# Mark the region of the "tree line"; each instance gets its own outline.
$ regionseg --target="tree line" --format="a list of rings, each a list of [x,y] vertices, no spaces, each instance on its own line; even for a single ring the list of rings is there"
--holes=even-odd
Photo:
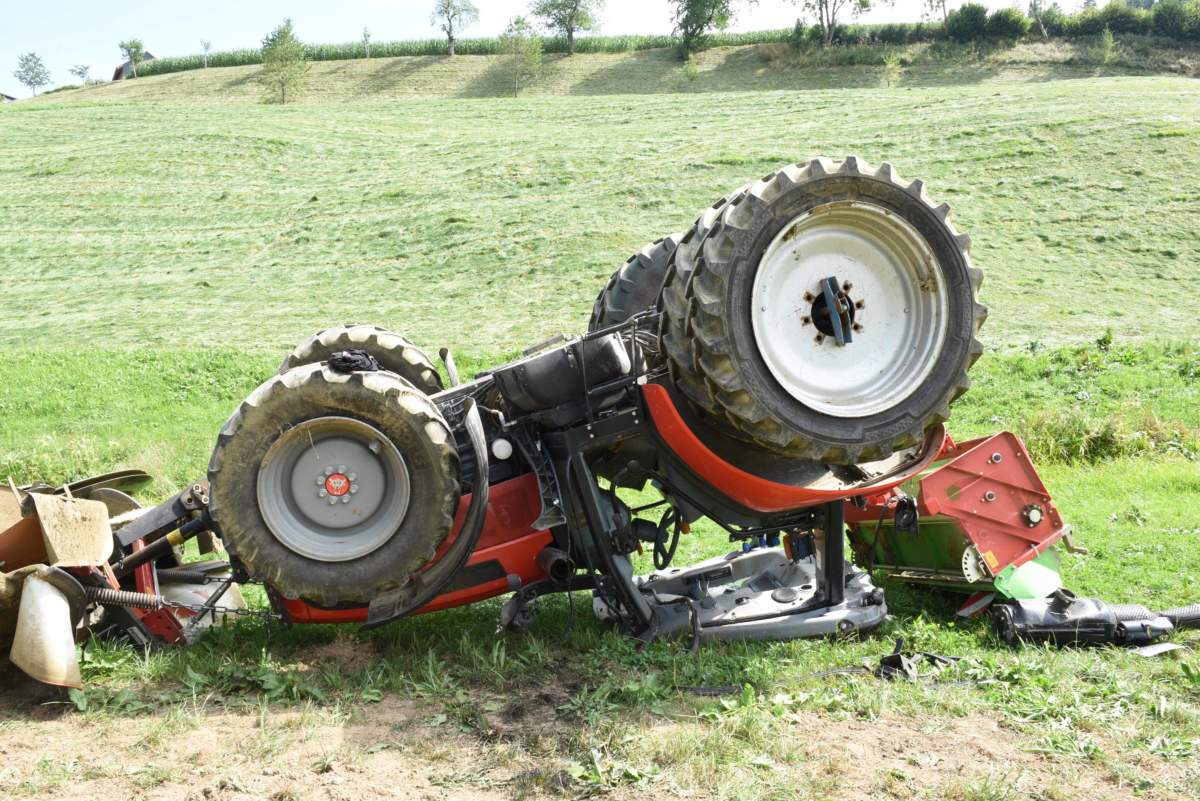
[[[289,19],[285,37],[279,28],[265,39],[261,48],[213,53],[211,40],[201,40],[201,55],[161,59],[143,64],[144,48],[140,39],[132,38],[119,43],[120,53],[131,66],[132,77],[216,66],[262,64],[272,86],[284,81],[294,86],[302,79],[307,61],[351,59],[376,56],[485,54],[506,56],[515,75],[515,92],[540,70],[543,53],[610,52],[676,46],[683,58],[709,46],[789,41],[794,45],[902,44],[940,39],[971,41],[990,38],[1017,39],[1030,35],[1049,37],[1091,37],[1116,34],[1140,34],[1200,43],[1200,0],[1113,0],[1101,9],[1091,0],[1076,14],[1065,14],[1058,4],[1044,0],[1028,0],[1028,13],[1011,7],[991,12],[975,2],[953,8],[953,0],[924,0],[927,22],[857,25],[849,23],[881,0],[786,0],[802,12],[793,30],[724,34],[739,8],[756,0],[669,0],[674,27],[670,35],[600,37],[579,35],[599,29],[605,0],[532,0],[528,14],[512,19],[500,37],[466,39],[462,35],[478,22],[480,12],[472,0],[435,0],[430,22],[444,37],[438,40],[375,43],[369,29],[364,28],[360,42],[343,45],[312,45],[299,42]],[[20,55],[14,76],[34,93],[51,82],[49,71],[37,52]],[[84,86],[92,82],[86,65],[76,65],[69,70]]]

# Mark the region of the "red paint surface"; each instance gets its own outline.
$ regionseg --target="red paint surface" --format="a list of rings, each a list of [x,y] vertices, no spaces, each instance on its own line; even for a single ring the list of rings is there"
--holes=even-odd
[[[1065,534],[1065,524],[1040,478],[1022,441],[1010,432],[1002,432],[989,437],[964,443],[957,448],[953,458],[921,480],[917,508],[922,515],[940,515],[954,518],[978,549],[994,575],[1008,566],[1028,562],[1047,549]],[[1029,525],[1022,512],[1029,505],[1040,506],[1044,518],[1036,525]]]
[[[953,520],[965,539],[976,546],[993,576],[1011,565],[1024,564],[1049,548],[1063,536],[1067,528],[1037,472],[1022,441],[1008,431],[943,447],[938,457],[940,464],[918,480],[916,496],[918,512],[921,517],[939,516]],[[847,523],[877,522],[882,516],[890,519],[898,493],[890,491],[868,497],[865,510],[847,502],[845,509]],[[1041,506],[1044,516],[1038,525],[1029,526],[1022,512],[1029,505]],[[994,500],[986,500],[990,492]]]
[[[524,585],[547,577],[537,564],[537,555],[553,540],[550,532],[531,528],[541,511],[540,495],[536,478],[532,473],[491,486],[484,525],[478,542],[467,562],[468,566],[495,560],[500,563],[505,575],[518,575]],[[364,622],[367,616],[366,605],[335,609],[324,609],[308,604],[302,600],[285,600],[284,607],[293,623],[331,623]],[[443,594],[413,614],[420,614],[472,603],[510,592],[507,577]],[[434,562],[449,548],[459,533],[471,498],[469,494],[461,497],[452,532],[439,550]]]
[[[641,388],[655,428],[666,444],[690,469],[716,489],[743,506],[761,512],[778,512],[804,508],[855,495],[878,495],[906,481],[927,467],[936,457],[944,442],[944,430],[932,433],[922,458],[903,472],[876,483],[836,490],[825,490],[779,483],[750,473],[722,459],[699,439],[683,419],[665,387],[649,383]]]

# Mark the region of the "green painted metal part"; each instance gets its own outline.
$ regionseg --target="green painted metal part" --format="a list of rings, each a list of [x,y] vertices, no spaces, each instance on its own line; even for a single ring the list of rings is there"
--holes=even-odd
[[[882,571],[892,578],[911,583],[969,593],[994,591],[1005,598],[1032,599],[1046,597],[1062,585],[1059,570],[1060,562],[1057,549],[1051,548],[1020,566],[1009,566],[989,580],[985,575],[972,582],[964,572],[963,563],[970,543],[954,519],[940,516],[921,517],[916,535],[898,533],[892,521],[859,523],[851,532],[850,538],[859,564],[869,569]]]
[[[1018,566],[1010,566],[1002,571],[994,578],[993,583],[997,593],[1011,599],[1026,600],[1045,598],[1062,587],[1060,571],[1060,558],[1056,548],[1052,548],[1040,554],[1035,559]]]

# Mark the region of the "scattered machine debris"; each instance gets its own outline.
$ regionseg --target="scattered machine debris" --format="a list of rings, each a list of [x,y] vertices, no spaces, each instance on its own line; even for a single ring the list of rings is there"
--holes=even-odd
[[[871,574],[968,593],[964,615],[991,606],[1004,640],[1143,644],[1200,619],[1197,607],[1156,613],[1076,598],[1061,587],[1056,549],[1070,534],[1019,438],[1007,432],[959,443],[945,432],[951,403],[968,388],[967,371],[983,350],[975,337],[987,313],[975,298],[982,279],[944,205],[928,200],[923,184],[852,158],[792,164],[713,203],[686,232],[658,240],[630,258],[601,290],[586,335],[540,343],[516,361],[461,381],[450,353],[441,350],[447,387],[430,357],[400,335],[366,324],[328,328],[297,347],[221,428],[206,476],[154,508],[142,509],[128,492],[147,477],[133,471],[61,486],[11,486],[0,495],[0,633],[18,667],[44,683],[78,686],[75,641],[87,631],[144,645],[184,643],[224,616],[259,614],[298,624],[353,622],[368,627],[507,594],[500,621],[509,630],[531,626],[530,604],[545,594],[590,590],[598,618],[643,641],[672,635],[693,640],[829,636],[874,630],[887,616],[886,600]],[[680,539],[703,516],[727,531],[732,551],[686,567],[671,564]],[[264,584],[271,609],[247,610],[237,586],[252,581]],[[649,549],[654,572],[636,576],[630,555]],[[617,489],[651,492],[655,499],[631,507]],[[182,547],[192,539],[205,561],[184,561]]]

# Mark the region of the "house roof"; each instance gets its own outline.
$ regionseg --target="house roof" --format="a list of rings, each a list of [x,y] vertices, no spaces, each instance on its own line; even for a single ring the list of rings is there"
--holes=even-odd
[[[128,77],[132,74],[132,60],[126,60],[116,66],[112,80],[115,81]],[[143,52],[141,61],[144,62],[155,60],[155,56],[148,50]]]

